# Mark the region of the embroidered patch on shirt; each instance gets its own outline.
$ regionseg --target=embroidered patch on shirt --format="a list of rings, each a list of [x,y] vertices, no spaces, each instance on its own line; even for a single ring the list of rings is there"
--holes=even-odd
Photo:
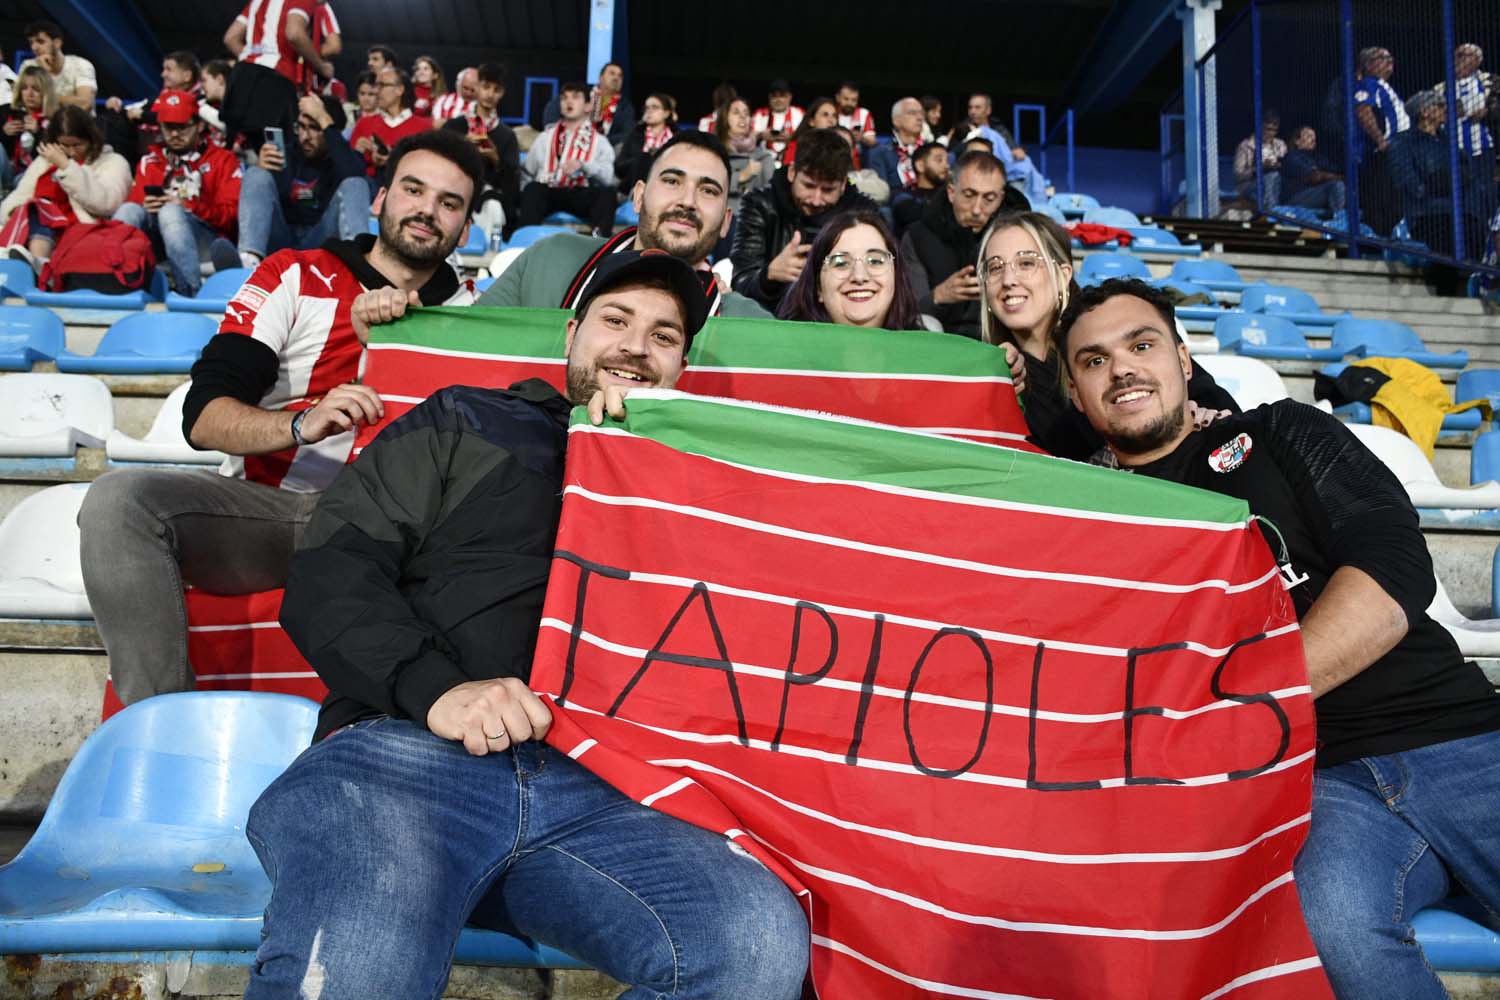
[[[1208,463],[1213,471],[1220,473],[1228,473],[1242,465],[1252,451],[1252,440],[1248,433],[1243,432],[1213,451],[1208,458]]]

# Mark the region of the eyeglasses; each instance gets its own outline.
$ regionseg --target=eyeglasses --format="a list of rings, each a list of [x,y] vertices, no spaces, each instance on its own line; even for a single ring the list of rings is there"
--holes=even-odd
[[[986,279],[1001,279],[1007,266],[1012,267],[1020,280],[1027,280],[1035,276],[1044,265],[1045,259],[1042,255],[1034,251],[1021,250],[1009,261],[998,255],[989,258],[982,263],[983,273]]]
[[[398,81],[389,81],[387,82],[380,82],[376,84],[377,89],[396,88],[400,88],[404,85]]]
[[[827,256],[823,263],[823,267],[842,277],[851,273],[857,261],[862,262],[867,273],[873,275],[882,274],[890,267],[894,257],[892,253],[882,250],[872,250],[860,255],[844,252],[835,252]]]

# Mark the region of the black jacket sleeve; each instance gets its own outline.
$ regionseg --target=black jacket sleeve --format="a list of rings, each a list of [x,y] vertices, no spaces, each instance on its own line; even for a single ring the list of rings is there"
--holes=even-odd
[[[366,176],[366,164],[362,155],[354,151],[341,131],[335,125],[331,125],[323,131],[328,155],[333,162],[338,184],[351,177]]]
[[[220,333],[212,337],[191,369],[191,384],[183,406],[183,434],[192,443],[191,431],[202,411],[214,399],[225,396],[256,407],[275,384],[279,370],[279,358],[270,347],[252,337],[237,333]]]
[[[766,273],[769,262],[782,248],[778,241],[781,227],[771,200],[771,192],[767,190],[748,196],[742,200],[731,256],[733,267],[732,290],[757,302],[774,313],[786,288],[785,284],[767,282]]]

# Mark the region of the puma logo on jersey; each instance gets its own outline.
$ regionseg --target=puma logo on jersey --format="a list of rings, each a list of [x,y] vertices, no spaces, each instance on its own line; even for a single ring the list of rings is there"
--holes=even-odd
[[[242,313],[232,302],[225,305],[225,313],[237,323],[243,323],[246,318],[246,314]]]
[[[323,283],[328,292],[332,292],[333,275],[325,275],[314,265],[309,264],[308,268],[313,276]]]
[[[1251,437],[1246,433],[1242,432],[1212,452],[1208,458],[1208,464],[1216,473],[1228,473],[1240,467],[1250,455],[1253,445]]]

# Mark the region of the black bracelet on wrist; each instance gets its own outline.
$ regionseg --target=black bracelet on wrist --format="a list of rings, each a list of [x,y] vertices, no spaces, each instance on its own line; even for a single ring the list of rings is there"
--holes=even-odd
[[[302,410],[296,413],[292,420],[290,430],[295,446],[302,446],[310,443],[302,436],[301,429],[303,421],[308,411]]]

